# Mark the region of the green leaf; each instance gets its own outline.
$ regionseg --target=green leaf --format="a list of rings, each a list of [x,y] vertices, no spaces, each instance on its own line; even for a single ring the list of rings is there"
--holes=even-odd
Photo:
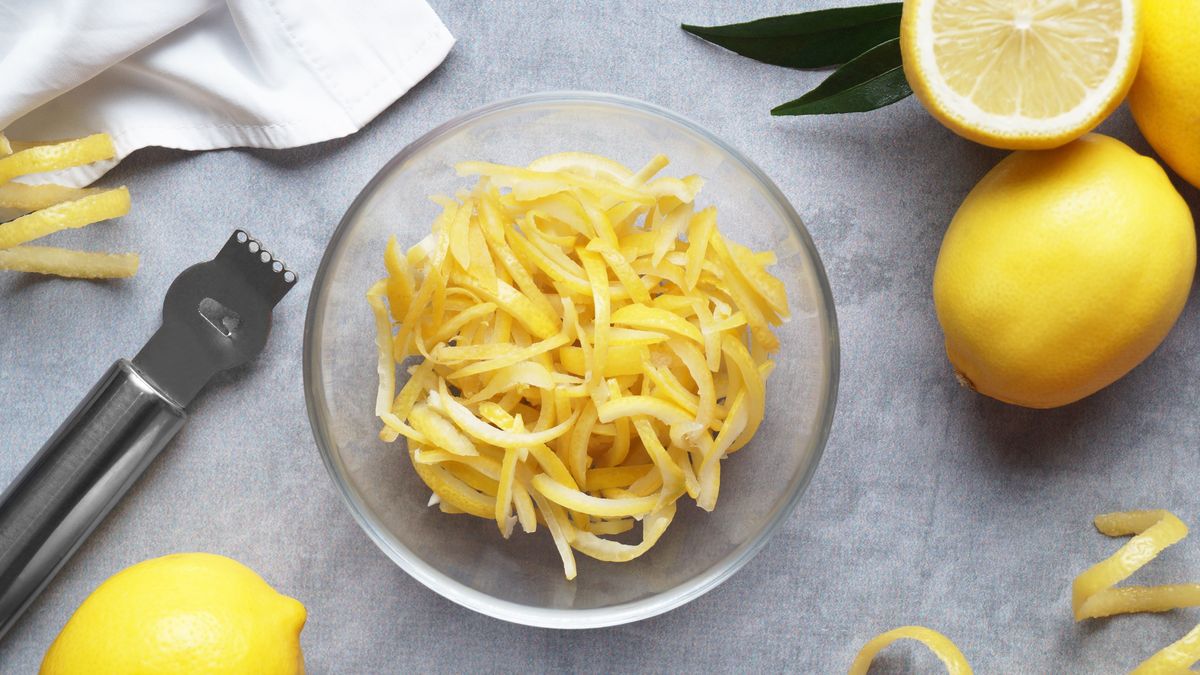
[[[799,98],[778,106],[771,111],[772,115],[798,115],[831,114],[868,111],[883,107],[907,97],[912,93],[903,73],[899,40],[896,38],[874,47],[839,68],[815,88]]]
[[[898,36],[902,3],[890,3],[823,10],[766,18],[745,23],[710,27],[682,25],[683,29],[708,41],[747,57],[770,64],[794,68],[817,68],[843,64],[873,47]]]

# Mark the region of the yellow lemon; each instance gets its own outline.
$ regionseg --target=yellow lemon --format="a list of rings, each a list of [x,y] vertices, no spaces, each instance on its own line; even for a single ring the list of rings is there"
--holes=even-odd
[[[1200,186],[1200,64],[1200,0],[1148,0],[1144,6],[1144,24],[1146,43],[1138,73],[1129,96],[1130,108],[1141,131],[1163,160],[1182,177],[1193,185]]]
[[[986,145],[1011,149],[1041,149],[1061,146],[1092,129],[1118,106],[1134,79],[1143,42],[1138,0],[1075,0],[1071,2],[1042,2],[1002,0],[905,0],[900,29],[900,44],[905,75],[916,96],[933,116],[957,134]]]
[[[1196,247],[1192,216],[1160,165],[1115,139],[1092,133],[1070,144],[1050,151],[1017,151],[1000,162],[969,193],[948,227],[935,269],[933,291],[938,318],[945,334],[947,355],[962,381],[983,394],[1017,405],[1040,408],[1062,406],[1089,395],[1117,380],[1148,356],[1164,338],[1185,305],[1195,269]]]
[[[252,570],[227,557],[201,553],[167,555],[138,563],[110,577],[84,601],[49,648],[41,665],[41,675],[197,675],[202,674],[291,675],[305,672],[299,639],[307,613],[297,600],[277,593]]]

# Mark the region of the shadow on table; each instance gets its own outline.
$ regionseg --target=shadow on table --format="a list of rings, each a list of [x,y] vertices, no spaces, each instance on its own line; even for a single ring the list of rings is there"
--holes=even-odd
[[[1069,470],[1083,466],[1095,466],[1094,462],[1111,462],[1120,454],[1137,451],[1138,429],[1157,420],[1190,385],[1183,373],[1171,371],[1171,364],[1177,361],[1182,343],[1162,347],[1129,374],[1093,395],[1063,407],[1050,409],[1030,409],[1004,403],[979,394],[959,404],[965,409],[951,417],[966,428],[962,430],[964,437],[979,439],[981,446],[991,452],[998,463],[997,468],[1018,468],[1035,466],[1041,469]],[[1191,312],[1189,308],[1180,319],[1185,324]],[[1186,338],[1181,335],[1174,335],[1177,342]]]

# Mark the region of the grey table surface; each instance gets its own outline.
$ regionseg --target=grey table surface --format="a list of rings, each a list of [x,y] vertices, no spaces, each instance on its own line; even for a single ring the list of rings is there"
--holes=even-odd
[[[102,181],[129,185],[134,209],[125,219],[54,238],[82,247],[143,252],[143,269],[131,282],[85,283],[7,274],[0,277],[0,485],[14,476],[114,358],[132,355],[157,325],[163,291],[179,269],[210,255],[233,227],[246,226],[301,272],[301,285],[279,306],[268,352],[252,367],[219,378],[199,400],[191,423],[93,535],[0,646],[0,673],[30,673],[72,610],[107,576],[142,559],[179,551],[213,551],[240,559],[310,610],[302,644],[312,673],[547,671],[737,671],[844,672],[864,640],[895,625],[924,624],[949,634],[981,673],[1123,672],[1200,622],[1195,609],[1075,625],[1070,618],[1070,582],[1074,575],[1117,548],[1089,525],[1096,513],[1134,507],[1167,507],[1194,525],[1200,517],[1199,330],[1195,300],[1158,351],[1119,383],[1073,406],[1042,412],[1006,406],[957,387],[947,365],[929,291],[941,234],[964,194],[1004,153],[969,143],[945,130],[910,99],[883,111],[833,118],[772,118],[766,111],[816,84],[823,74],[770,67],[734,56],[684,34],[677,24],[730,22],[815,7],[818,3],[627,2],[432,2],[459,42],[443,65],[360,133],[345,139],[287,151],[232,150],[198,154],[156,149],[136,153]],[[715,591],[665,615],[623,627],[577,632],[525,628],[478,615],[436,596],[397,568],[356,525],[321,464],[304,411],[300,357],[306,296],[325,243],[354,196],[384,162],[418,135],[461,112],[501,98],[555,88],[600,90],[644,99],[687,115],[750,156],[777,182],[805,220],[828,269],[841,328],[841,393],[831,439],[811,486],[785,527],[751,563]],[[1200,538],[1171,549],[1137,577],[1148,584],[1200,578]],[[937,661],[913,646],[896,646],[882,660],[878,672],[937,672]],[[1149,152],[1124,107],[1100,129]],[[1195,189],[1180,185],[1190,204],[1199,203]]]

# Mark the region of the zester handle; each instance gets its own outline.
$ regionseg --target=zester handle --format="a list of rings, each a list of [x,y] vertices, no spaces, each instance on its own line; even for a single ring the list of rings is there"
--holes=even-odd
[[[0,497],[0,638],[4,634],[186,421],[186,412],[161,394],[124,359],[115,363]]]

